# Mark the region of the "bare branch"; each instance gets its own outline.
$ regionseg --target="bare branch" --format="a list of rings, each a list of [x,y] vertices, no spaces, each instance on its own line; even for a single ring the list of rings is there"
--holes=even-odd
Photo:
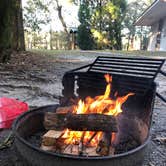
[[[69,32],[68,32],[66,23],[63,18],[62,13],[62,5],[59,5],[59,1],[57,0],[56,1],[57,6],[58,16],[61,22],[65,32],[67,32],[65,33],[69,35]]]

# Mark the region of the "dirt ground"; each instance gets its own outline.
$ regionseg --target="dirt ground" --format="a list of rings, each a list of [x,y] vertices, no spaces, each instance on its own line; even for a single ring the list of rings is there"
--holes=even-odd
[[[37,107],[50,104],[57,104],[61,95],[62,86],[61,81],[63,76],[66,71],[91,63],[98,55],[105,55],[109,56],[110,53],[81,52],[79,55],[67,55],[67,53],[64,55],[59,55],[61,54],[55,56],[51,55],[41,55],[29,52],[24,52],[19,54],[14,54],[8,64],[0,64],[0,96],[10,97],[19,99],[28,103],[31,109]],[[166,124],[166,104],[156,97],[154,113],[153,114],[153,120],[151,132],[151,141],[149,145],[149,150],[145,159],[143,166],[166,166],[166,141],[164,141],[160,138],[166,138],[166,130],[165,126]],[[10,130],[4,130],[0,132],[0,166],[14,166],[23,165],[20,160],[14,152],[13,147],[7,148],[1,148],[4,141],[11,132]],[[163,76],[159,74],[156,80],[159,84],[158,90],[166,97],[166,84]],[[166,70],[166,65],[164,65],[163,70]]]

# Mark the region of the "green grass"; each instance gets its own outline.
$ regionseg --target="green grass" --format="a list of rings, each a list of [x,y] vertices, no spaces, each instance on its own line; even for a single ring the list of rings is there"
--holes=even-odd
[[[119,53],[133,55],[137,55],[152,56],[157,56],[166,57],[166,52],[158,51],[146,51],[141,50],[137,51],[115,51],[115,53]]]
[[[94,51],[100,53],[98,52],[103,52],[110,53],[108,52],[115,54],[134,55],[139,56],[137,55],[149,56],[162,57],[166,57],[166,52],[157,51],[151,52],[153,51],[128,51],[122,50],[124,51],[119,51],[103,50],[95,50],[91,51],[83,52],[80,50],[54,50],[38,49],[34,49],[32,50],[28,50],[28,51],[39,54],[44,55],[56,56],[65,55],[69,55],[67,56],[74,55],[85,55],[89,56],[91,54],[95,54]]]
[[[40,54],[44,55],[42,54],[47,55],[56,55],[54,56],[59,55],[80,55],[80,50],[53,50],[39,49],[33,49],[31,50],[26,50],[28,51],[39,54]]]

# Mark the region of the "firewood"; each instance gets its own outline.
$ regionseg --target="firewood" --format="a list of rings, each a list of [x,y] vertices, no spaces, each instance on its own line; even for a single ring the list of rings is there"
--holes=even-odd
[[[73,155],[79,155],[79,150],[78,145],[73,145],[71,150]]]
[[[48,132],[43,135],[42,140],[42,145],[47,146],[51,146],[55,145],[58,138],[62,135],[62,131],[49,130]]]
[[[49,146],[48,146],[41,144],[41,147],[40,147],[42,150],[54,152],[59,153],[63,153],[63,152],[65,148],[66,144],[63,144],[65,143],[61,140],[57,140],[59,141],[56,141],[55,145]]]
[[[63,151],[64,154],[70,154],[75,155],[79,155],[79,152],[78,145],[75,145],[71,144],[67,146]]]
[[[98,132],[94,132],[94,133],[91,137],[86,143],[86,146],[88,146],[96,135],[97,135]]]
[[[84,137],[86,132],[84,131],[80,140],[80,142],[78,146],[79,154],[80,156],[84,155],[84,149],[85,151],[84,144]]]
[[[56,151],[56,146],[46,146],[42,144],[40,148],[41,149],[45,151],[49,151],[54,152]]]
[[[86,151],[87,155],[88,156],[101,156],[97,153],[96,152],[96,147],[86,147],[85,153]]]
[[[117,132],[117,122],[115,117],[110,115],[96,114],[57,114],[52,112],[48,112],[46,113],[45,114],[44,121],[44,125],[46,129],[62,130],[63,129],[68,128],[75,131],[104,131]]]
[[[66,114],[70,112],[71,114],[74,108],[73,104],[72,106],[60,107],[57,108],[55,112],[58,113],[62,114],[60,113],[65,114]]]
[[[111,133],[109,132],[104,132],[101,140],[100,140],[96,149],[96,152],[101,156],[106,156],[110,154],[111,139]]]

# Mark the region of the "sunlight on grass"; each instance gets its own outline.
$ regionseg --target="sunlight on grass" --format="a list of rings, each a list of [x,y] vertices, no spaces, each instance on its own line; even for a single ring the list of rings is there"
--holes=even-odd
[[[53,50],[39,49],[34,49],[30,50],[26,50],[28,51],[39,54],[46,55],[52,55],[56,56],[61,55],[80,55],[80,50]]]
[[[89,56],[93,54],[100,54],[100,53],[102,54],[107,53],[108,56],[108,53],[113,54],[117,54],[117,55],[119,54],[127,56],[127,55],[138,56],[138,55],[141,56],[147,56],[162,57],[166,57],[166,52],[156,51],[157,52],[145,51],[141,51],[143,50],[137,51],[124,51],[126,50],[121,51],[103,50],[84,51],[80,50],[54,50],[38,49],[35,49],[31,50],[26,50],[28,51],[39,54],[44,55],[57,56],[63,56],[63,55],[67,56],[74,55],[74,56],[81,55]]]

